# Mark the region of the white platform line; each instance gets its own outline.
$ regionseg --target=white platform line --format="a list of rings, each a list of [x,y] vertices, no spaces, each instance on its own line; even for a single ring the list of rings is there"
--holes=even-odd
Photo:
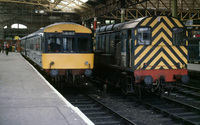
[[[73,110],[84,120],[86,124],[90,125],[94,125],[94,123],[87,117],[81,112],[79,108],[75,107],[65,99],[62,95],[63,94],[60,94],[47,80],[34,68],[36,67],[34,67],[26,60],[21,56],[21,55],[20,53],[21,58],[23,58],[35,71],[47,84],[61,99],[65,102],[68,107],[72,108],[72,110]]]

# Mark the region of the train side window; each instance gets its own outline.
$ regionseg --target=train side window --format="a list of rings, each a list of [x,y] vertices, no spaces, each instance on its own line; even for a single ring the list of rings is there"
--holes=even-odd
[[[138,35],[137,34],[138,45],[150,45],[150,28],[139,28],[137,29]]]
[[[75,39],[73,38],[63,38],[63,51],[66,52],[74,52],[75,50]]]
[[[34,41],[35,40],[31,39],[29,44],[29,48],[30,50],[34,50]]]
[[[185,36],[186,33],[184,29],[185,28],[173,28],[173,37],[172,35],[173,39],[173,45],[186,45],[186,34]]]
[[[40,38],[35,38],[37,39],[36,44],[36,51],[40,51],[41,50],[40,47],[41,49],[40,45],[41,47],[40,42]]]

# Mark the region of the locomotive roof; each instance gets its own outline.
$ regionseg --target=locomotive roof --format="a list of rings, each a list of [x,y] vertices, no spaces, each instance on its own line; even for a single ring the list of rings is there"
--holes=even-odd
[[[125,24],[122,28],[122,29],[126,29],[135,28],[138,24],[139,22],[140,24],[141,20],[142,20],[147,17],[143,17],[133,20],[130,21],[125,23]]]
[[[101,32],[99,33],[114,31],[120,31],[122,29],[126,29],[135,28],[138,24],[139,23],[145,18],[147,17],[142,17],[137,19],[136,19],[126,22],[116,24],[106,25],[108,26],[103,26],[99,28],[96,29],[96,33],[98,33]]]

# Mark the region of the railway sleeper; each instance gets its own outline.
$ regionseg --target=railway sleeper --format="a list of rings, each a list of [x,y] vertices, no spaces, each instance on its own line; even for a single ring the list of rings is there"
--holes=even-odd
[[[84,113],[85,115],[89,117],[94,116],[103,116],[107,114],[108,113],[101,111],[103,112],[100,111],[98,112],[88,112]]]
[[[103,121],[99,122],[96,122],[95,125],[112,125],[121,124],[121,121]]]
[[[103,109],[99,107],[91,107],[93,108],[89,107],[87,108],[80,108],[81,111],[86,112],[93,112],[91,111],[95,112],[93,111],[99,111]]]
[[[75,105],[76,104],[90,104],[94,102],[90,101],[80,101],[82,102],[78,101],[74,101],[76,102],[70,102]]]
[[[192,115],[192,116],[197,114],[198,113],[190,112],[186,112],[182,113],[183,112],[179,113],[175,113],[173,114],[177,115],[181,117],[184,116],[188,116]]]
[[[80,108],[85,107],[97,107],[99,105],[95,104],[76,104],[74,105]]]

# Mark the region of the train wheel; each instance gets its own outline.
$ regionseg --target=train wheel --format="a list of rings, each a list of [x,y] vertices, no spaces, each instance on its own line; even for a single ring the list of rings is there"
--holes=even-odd
[[[127,78],[125,74],[122,74],[120,82],[121,84],[121,89],[124,94],[127,94],[127,82],[128,82]]]
[[[164,80],[160,79],[162,80],[159,80],[159,86],[160,84],[159,88],[159,92],[158,90],[160,98],[161,99],[163,99],[164,91]]]
[[[140,100],[142,95],[141,90],[141,84],[139,84],[138,87],[138,96]]]

